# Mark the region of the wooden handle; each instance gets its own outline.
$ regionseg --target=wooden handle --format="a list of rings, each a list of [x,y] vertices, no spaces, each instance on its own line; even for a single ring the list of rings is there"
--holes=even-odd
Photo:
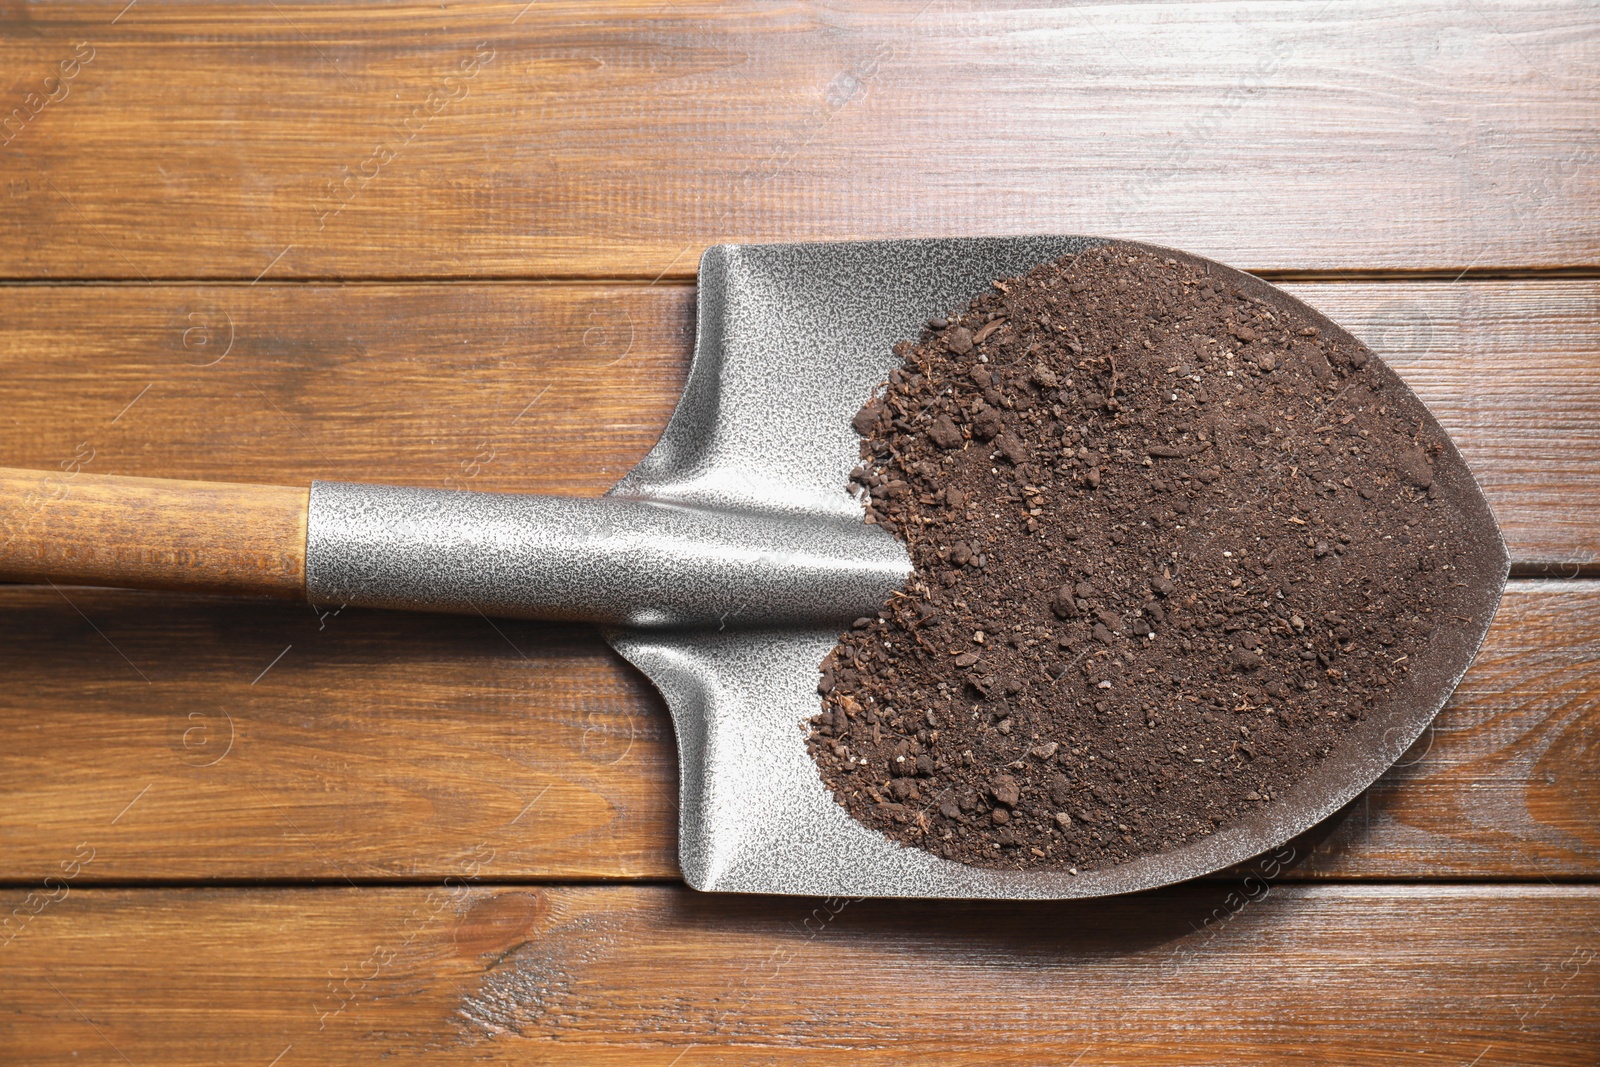
[[[303,488],[94,475],[73,470],[39,471],[0,468],[0,580],[196,591],[303,598],[309,490]]]

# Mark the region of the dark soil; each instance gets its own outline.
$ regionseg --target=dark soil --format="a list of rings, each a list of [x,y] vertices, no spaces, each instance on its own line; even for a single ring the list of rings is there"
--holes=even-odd
[[[1005,281],[895,349],[904,363],[856,418],[865,462],[851,476],[869,517],[907,543],[915,574],[876,618],[859,620],[822,664],[822,706],[807,742],[827,784],[851,815],[895,839],[971,865],[1002,868],[1097,869],[1194,839],[1280,798],[1362,718],[1378,712],[1461,594],[1451,569],[1466,551],[1450,509],[1429,498],[1441,435],[1397,379],[1362,347],[1324,336],[1314,321],[1264,288],[1247,293],[1208,276],[1205,267],[1123,247],[1092,250]]]

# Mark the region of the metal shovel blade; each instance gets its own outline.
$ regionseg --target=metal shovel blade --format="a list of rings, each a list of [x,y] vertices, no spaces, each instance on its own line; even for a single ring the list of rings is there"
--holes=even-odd
[[[828,791],[805,746],[806,723],[819,709],[819,667],[847,620],[763,629],[610,629],[605,634],[617,651],[647,675],[664,695],[674,722],[680,761],[680,862],[685,879],[698,890],[806,895],[1048,899],[1097,896],[1145,889],[1206,874],[1272,849],[1345,805],[1389,767],[1424,730],[1471,663],[1498,604],[1507,571],[1507,553],[1490,510],[1461,456],[1449,445],[1434,467],[1438,490],[1465,520],[1475,552],[1459,576],[1471,586],[1469,620],[1437,633],[1401,691],[1380,714],[1371,715],[1290,794],[1202,839],[1113,867],[1078,873],[997,871],[966,866],[895,842],[849,817]],[[633,499],[741,512],[860,521],[862,509],[845,491],[849,472],[861,459],[851,418],[894,366],[893,342],[917,336],[926,319],[965,302],[995,280],[1024,273],[1034,265],[1112,242],[1086,237],[1038,236],[712,247],[700,262],[696,349],[685,392],[659,443],[610,493]],[[1332,336],[1348,338],[1333,322],[1259,279],[1176,251],[1129,245],[1187,261],[1279,307],[1289,303]],[[1377,367],[1428,423],[1433,419],[1385,365]]]

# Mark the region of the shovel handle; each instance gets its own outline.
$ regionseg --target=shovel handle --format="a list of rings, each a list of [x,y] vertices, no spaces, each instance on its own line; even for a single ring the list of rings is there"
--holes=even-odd
[[[107,586],[301,598],[305,596],[305,554],[309,490],[304,488],[97,475],[75,470],[41,471],[0,468],[0,580]]]
[[[911,564],[902,546],[886,533],[845,516],[786,516],[623,497],[566,498],[318,481],[310,489],[94,475],[76,471],[0,470],[0,581],[47,582],[310,599],[320,604],[578,621],[640,627],[713,627],[802,624],[831,628],[874,611],[905,580]]]

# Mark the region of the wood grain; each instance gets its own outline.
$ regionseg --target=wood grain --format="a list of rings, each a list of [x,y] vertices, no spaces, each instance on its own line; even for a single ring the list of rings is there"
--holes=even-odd
[[[0,460],[7,466],[53,468],[80,451],[93,450],[90,472],[306,486],[316,478],[595,496],[624,474],[653,445],[678,399],[693,343],[693,290],[681,285],[264,285],[254,286],[0,287]]]
[[[654,442],[678,398],[693,343],[693,289],[683,285],[263,285],[254,286],[0,286],[0,464],[53,469],[77,454],[94,454],[89,472],[304,485],[315,478],[596,496],[639,460]],[[1290,289],[1360,335],[1395,366],[1451,432],[1489,495],[1519,568],[1563,574],[1600,573],[1600,529],[1594,505],[1600,485],[1600,281],[1301,283]]]
[[[6,683],[0,690],[0,849],[8,879],[37,883],[85,839],[99,851],[82,884],[150,879],[309,879],[338,883],[458,876],[482,849],[495,852],[495,878],[605,878],[676,877],[676,752],[670,721],[650,685],[583,628],[349,610],[320,616],[307,607],[98,590],[0,587],[0,639]],[[1600,871],[1600,630],[1600,583],[1513,582],[1484,652],[1431,732],[1363,798],[1295,843],[1294,879],[1595,877]]]
[[[589,627],[399,613],[313,610],[310,606],[79,589],[0,587],[5,685],[0,687],[0,848],[7,878],[49,874],[64,840],[88,829],[105,839],[89,879],[291,877],[332,881],[445,877],[483,846],[498,850],[502,873],[543,877],[675,875],[676,767],[670,725],[649,683],[613,656]]]
[[[1490,496],[1522,573],[1600,576],[1600,233],[1598,24],[1584,0],[1398,6],[1373,0],[1066,4],[558,1],[387,5],[0,0],[0,466],[302,486],[315,477],[572,494],[598,494],[650,448],[677,399],[691,345],[695,259],[713,242],[1076,231],[1152,240],[1279,276],[1389,358],[1450,429]],[[675,877],[676,777],[671,729],[654,691],[584,628],[352,611],[187,595],[0,585],[0,1061],[87,1064],[466,1062],[1254,1064],[1293,1060],[1431,1067],[1595,1063],[1600,1045],[1600,582],[1513,581],[1487,647],[1431,731],[1362,799],[1290,845],[1294,857],[1135,897],[1060,905],[843,902],[697,895],[675,885],[554,883]]]
[[[824,4],[573,2],[385,5],[381,10],[299,2],[139,4],[114,19],[120,4],[86,0],[72,4],[0,4],[0,117],[19,115],[0,137],[0,278],[691,277],[700,251],[711,242],[1066,231],[1153,240],[1251,269],[1594,267],[1600,260],[1600,169],[1594,167],[1600,34],[1585,0],[1400,7],[1381,1],[1066,5],[897,2],[860,9]],[[63,83],[61,64],[89,55]]]
[[[94,585],[242,595],[304,598],[308,488],[98,475],[81,470],[93,454],[79,452],[63,467],[52,470],[0,469],[0,581]]]
[[[67,889],[0,948],[0,1046],[19,1062],[230,1064],[374,1063],[812,1064],[857,1063],[1248,1065],[1305,1059],[1366,1067],[1404,1062],[1426,1067],[1525,1065],[1589,1067],[1600,1038],[1599,890],[1594,887],[1281,886],[1260,879],[1061,905],[892,902],[705,896],[676,887],[150,890]]]

